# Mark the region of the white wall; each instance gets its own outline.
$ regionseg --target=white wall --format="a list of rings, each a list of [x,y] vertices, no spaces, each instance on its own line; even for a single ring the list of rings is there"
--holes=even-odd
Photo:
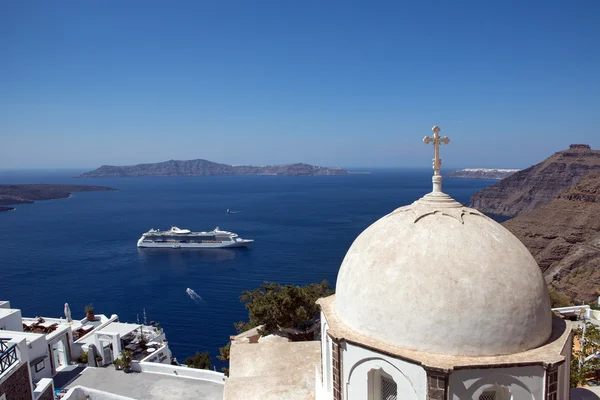
[[[346,343],[342,353],[343,383],[344,386],[345,400],[364,400],[368,399],[368,371],[380,369],[391,375],[397,385],[398,393],[396,398],[404,400],[426,400],[427,394],[427,381],[426,372],[421,366],[404,361],[357,346],[352,344]]]
[[[163,364],[151,362],[139,362],[138,366],[141,372],[156,373],[167,375],[191,378],[200,380],[213,382],[225,385],[224,384],[225,377],[223,373],[203,369],[199,369],[172,365],[168,364]]]
[[[321,312],[320,322],[321,326],[321,374],[317,374],[316,384],[317,392],[316,396],[318,400],[325,399],[333,399],[332,366],[332,342],[327,334],[329,327],[324,313]]]
[[[135,399],[93,389],[92,389],[78,385],[68,390],[67,394],[61,399],[65,400],[135,400]]]
[[[494,368],[486,369],[474,369],[456,370],[450,374],[449,385],[450,400],[468,400],[472,399],[477,400],[483,391],[490,388],[495,384],[505,387],[508,387],[513,399],[524,400],[534,400],[543,399],[544,393],[545,371],[542,366],[526,366],[524,367]]]
[[[51,393],[54,393],[54,387],[53,380],[48,378],[44,378],[37,382],[37,383],[33,393],[34,397],[34,399],[37,398],[45,392],[49,387]]]
[[[168,346],[163,345],[140,361],[145,362],[150,362],[166,364],[171,364],[172,354]]]
[[[2,308],[0,311],[0,330],[4,330],[22,332],[23,330],[22,319],[22,315],[20,310],[16,309],[10,309]]]
[[[573,335],[571,334],[570,338],[565,344],[561,353],[565,358],[565,362],[559,366],[558,371],[558,399],[568,399],[570,391],[570,370],[572,351],[572,345]]]

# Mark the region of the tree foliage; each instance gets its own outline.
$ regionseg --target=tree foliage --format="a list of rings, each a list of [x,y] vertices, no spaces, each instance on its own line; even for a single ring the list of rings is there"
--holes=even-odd
[[[229,342],[223,347],[218,349],[220,354],[216,357],[222,361],[229,362],[230,358],[230,352],[231,342]],[[229,376],[229,368],[225,367],[224,367],[220,370],[227,376]]]
[[[204,369],[211,369],[212,367],[210,353],[206,352],[201,353],[197,352],[194,356],[187,358],[184,362],[184,364],[191,368]]]
[[[595,372],[600,369],[600,360],[594,357],[585,362],[585,358],[597,352],[600,347],[600,330],[598,326],[590,323],[586,323],[585,336],[581,327],[574,330],[575,337],[571,363],[571,387],[577,387],[583,385],[590,376],[595,375]],[[581,344],[579,350],[575,350],[575,343]]]
[[[573,301],[568,296],[553,289],[549,287],[548,289],[552,308],[572,306],[573,305]]]
[[[249,322],[235,324],[238,331],[246,330],[263,324],[260,333],[264,335],[288,328],[292,328],[302,331],[308,330],[313,324],[319,320],[319,307],[314,303],[320,298],[333,294],[326,280],[318,284],[313,284],[306,286],[282,285],[272,282],[265,282],[257,289],[243,292],[240,301],[244,303],[249,313]]]

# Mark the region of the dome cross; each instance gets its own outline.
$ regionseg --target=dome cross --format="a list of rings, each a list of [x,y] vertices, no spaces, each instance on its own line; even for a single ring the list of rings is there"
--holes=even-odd
[[[442,179],[440,174],[441,166],[441,161],[439,150],[441,144],[449,144],[450,140],[447,136],[442,137],[438,136],[441,129],[437,126],[432,127],[433,137],[424,137],[422,141],[426,144],[433,143],[434,147],[433,170],[434,168],[433,187],[433,192],[441,192],[441,181]]]

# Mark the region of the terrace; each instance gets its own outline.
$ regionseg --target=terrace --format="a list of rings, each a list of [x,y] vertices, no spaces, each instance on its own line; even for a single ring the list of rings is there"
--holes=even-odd
[[[17,351],[17,345],[8,343],[9,339],[0,338],[0,375],[2,375],[5,371],[9,370],[12,365],[18,363]]]
[[[164,334],[161,328],[127,323],[113,322],[108,325],[98,330],[97,334],[114,336],[119,335],[122,349],[132,352],[133,360],[140,361],[159,349],[162,345],[162,340],[164,340]]]

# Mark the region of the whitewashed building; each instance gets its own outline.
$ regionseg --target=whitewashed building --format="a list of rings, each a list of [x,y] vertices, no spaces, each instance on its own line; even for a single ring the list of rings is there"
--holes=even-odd
[[[439,136],[439,128],[434,127],[434,138],[424,138],[425,143],[433,143],[435,149],[433,191],[410,205],[399,208],[374,223],[358,236],[348,251],[339,270],[335,295],[320,300],[322,332],[321,351],[322,366],[317,374],[316,398],[326,400],[508,400],[512,399],[551,400],[569,399],[569,368],[572,342],[570,325],[552,314],[547,289],[538,265],[523,244],[505,228],[476,210],[464,206],[442,192],[441,161],[439,157],[439,145],[450,141]]]

